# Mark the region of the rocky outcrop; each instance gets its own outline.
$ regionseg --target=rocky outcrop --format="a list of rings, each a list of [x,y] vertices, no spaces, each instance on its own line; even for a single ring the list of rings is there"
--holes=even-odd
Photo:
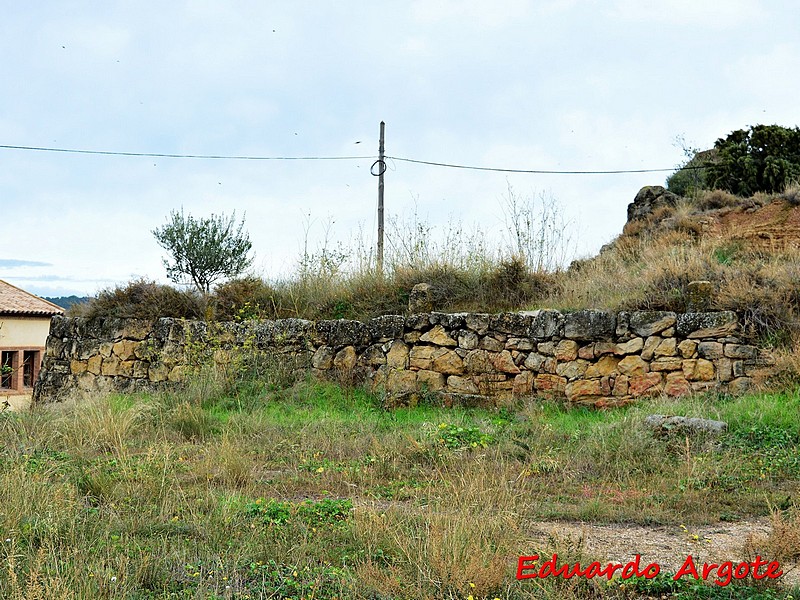
[[[644,220],[651,214],[658,209],[664,207],[674,208],[680,197],[661,186],[644,186],[637,194],[634,199],[633,203],[629,204],[627,208],[627,221]]]
[[[740,326],[735,313],[614,312],[591,310],[563,313],[552,310],[496,314],[465,313],[449,314],[432,312],[400,316],[384,316],[365,322],[343,320],[314,322],[298,319],[211,324],[166,318],[153,321],[54,317],[34,398],[35,402],[54,402],[99,392],[159,389],[182,381],[200,365],[212,362],[224,365],[249,352],[267,353],[283,365],[322,377],[364,383],[398,402],[413,403],[422,395],[439,397],[445,404],[503,404],[516,397],[537,394],[600,407],[621,405],[652,395],[678,396],[713,389],[738,393],[749,388],[756,377],[768,373],[775,363],[771,356],[739,338]]]

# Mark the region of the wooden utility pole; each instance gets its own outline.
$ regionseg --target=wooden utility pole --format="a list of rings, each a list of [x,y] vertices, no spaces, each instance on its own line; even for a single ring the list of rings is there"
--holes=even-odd
[[[379,150],[379,157],[377,162],[378,168],[378,229],[377,252],[377,269],[379,274],[383,275],[384,243],[384,173],[386,169],[384,158],[384,139],[385,123],[381,120],[380,127]]]

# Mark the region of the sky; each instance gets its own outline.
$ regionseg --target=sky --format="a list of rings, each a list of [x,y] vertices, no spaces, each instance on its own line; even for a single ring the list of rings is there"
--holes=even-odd
[[[138,153],[279,157],[365,157],[352,160],[228,160],[96,155],[0,148],[0,278],[42,296],[89,295],[140,277],[167,283],[163,251],[152,234],[177,209],[198,218],[233,213],[243,218],[253,244],[253,273],[273,281],[292,274],[304,247],[374,245],[378,180],[369,173],[378,151],[379,121],[385,121],[387,156],[482,167],[531,170],[622,170],[675,168],[684,158],[683,147],[707,148],[732,131],[760,123],[799,126],[800,12],[791,1],[617,0],[591,1],[565,0],[209,1],[0,1],[0,145]],[[488,244],[502,246],[509,187],[519,199],[552,198],[569,229],[569,257],[589,256],[621,232],[628,205],[643,185],[663,185],[668,173],[597,175],[542,175],[454,169],[387,159],[385,194],[387,221],[408,223],[415,215],[441,237],[457,222],[467,231],[479,230]]]

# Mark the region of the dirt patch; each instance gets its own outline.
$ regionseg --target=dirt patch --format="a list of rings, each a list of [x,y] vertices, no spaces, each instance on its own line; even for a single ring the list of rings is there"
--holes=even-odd
[[[800,249],[800,207],[793,207],[787,201],[777,200],[762,207],[752,206],[745,206],[729,211],[722,211],[710,219],[707,228],[707,234],[733,240],[741,240],[751,249],[767,252],[779,252]]]

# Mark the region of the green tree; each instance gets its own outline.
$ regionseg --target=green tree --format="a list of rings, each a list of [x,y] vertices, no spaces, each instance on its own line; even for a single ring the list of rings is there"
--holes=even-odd
[[[163,260],[169,279],[178,284],[192,283],[207,298],[212,284],[223,278],[235,277],[245,271],[252,264],[252,257],[248,256],[252,246],[247,232],[243,231],[244,219],[236,225],[235,212],[229,217],[213,215],[209,218],[196,219],[190,215],[184,215],[182,208],[180,212],[172,211],[166,224],[152,231],[158,243],[171,255]]]
[[[759,191],[771,193],[780,192],[789,184],[800,180],[800,128],[787,128],[776,125],[755,125],[746,130],[736,130],[724,138],[718,139],[715,144],[716,156],[713,161],[708,162],[706,171],[707,185],[710,189],[723,189],[742,196],[749,196]]]

